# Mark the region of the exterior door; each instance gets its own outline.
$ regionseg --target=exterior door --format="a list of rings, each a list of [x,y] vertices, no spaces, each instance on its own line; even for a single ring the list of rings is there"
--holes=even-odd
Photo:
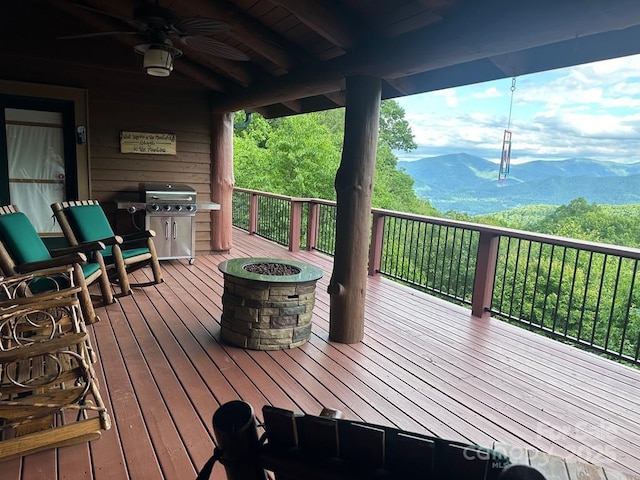
[[[51,203],[77,198],[76,161],[73,109],[73,102],[66,101],[12,96],[0,96],[1,118],[4,127],[0,133],[0,166],[3,172],[0,188],[2,204],[15,204],[18,209],[26,214],[39,232],[44,235],[52,235],[59,234],[61,228],[52,220]]]

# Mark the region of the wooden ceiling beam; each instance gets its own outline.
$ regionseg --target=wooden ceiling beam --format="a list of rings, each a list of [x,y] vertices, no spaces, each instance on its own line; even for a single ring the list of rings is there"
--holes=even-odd
[[[191,0],[187,2],[175,2],[171,8],[178,12],[197,12],[197,16],[211,18],[229,23],[231,29],[228,34],[239,42],[287,71],[292,70],[296,65],[307,63],[307,54],[281,36],[272,31],[237,7],[226,1]]]
[[[352,50],[360,44],[360,40],[358,32],[361,28],[346,19],[349,17],[347,12],[336,4],[327,1],[307,0],[303,1],[297,0],[269,0],[270,2],[287,10],[310,28],[335,45],[346,50]]]
[[[249,89],[232,92],[213,100],[213,108],[217,111],[232,111],[242,108],[256,108],[260,106],[337,91],[336,85],[346,77],[357,75],[366,75],[389,79],[420,73],[486,58],[600,33],[640,25],[640,3],[635,0],[621,0],[609,5],[604,15],[601,3],[586,3],[582,0],[539,0],[535,2],[520,2],[507,9],[501,0],[473,3],[458,16],[441,23],[374,45],[363,48],[306,69],[297,71],[260,84],[255,84]],[[640,52],[640,44],[633,47]],[[616,49],[615,44],[606,48]]]

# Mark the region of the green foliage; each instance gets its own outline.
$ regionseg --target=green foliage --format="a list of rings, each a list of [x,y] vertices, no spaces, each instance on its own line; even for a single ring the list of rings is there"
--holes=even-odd
[[[414,140],[410,125],[404,117],[405,113],[404,109],[396,102],[392,100],[386,100],[381,103],[379,134],[379,141],[391,149],[400,150],[407,152],[416,149],[417,145]]]
[[[626,206],[620,209],[611,206],[605,208],[594,203],[590,204],[581,197],[574,200],[567,205],[560,206],[540,220],[531,225],[530,229],[534,231],[572,238],[632,247],[640,247],[640,224],[637,220],[637,216],[628,214],[633,210]]]
[[[248,127],[235,132],[234,145],[235,177],[237,186],[291,196],[335,200],[334,178],[341,159],[344,128],[344,108],[270,120],[255,114]],[[417,197],[413,188],[413,178],[397,169],[397,157],[392,153],[392,149],[410,150],[416,147],[409,124],[404,118],[404,110],[393,100],[382,101],[378,149],[372,202],[374,207],[430,215],[439,214],[428,202]],[[238,113],[236,122],[245,121],[244,113]]]
[[[556,206],[548,205],[529,205],[488,215],[469,217],[470,221],[492,225],[498,225],[516,229],[531,230],[534,224],[540,221],[556,209]]]
[[[339,152],[335,148],[335,141],[326,125],[318,122],[313,115],[301,115],[280,119],[276,122],[266,120],[255,113],[252,121],[246,129],[236,133],[234,140],[234,154],[236,185],[241,187],[300,197],[336,198],[332,186],[339,160]]]

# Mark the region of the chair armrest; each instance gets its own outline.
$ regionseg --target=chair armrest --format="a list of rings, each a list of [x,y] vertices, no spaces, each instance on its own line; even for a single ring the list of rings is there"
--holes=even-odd
[[[65,266],[52,268],[44,270],[37,270],[33,272],[25,274],[18,274],[7,277],[0,277],[0,295],[5,303],[14,299],[25,296],[28,289],[33,282],[38,279],[49,279],[61,276],[68,276],[72,273],[74,266],[70,265],[63,265]],[[3,308],[0,302],[0,309]]]
[[[150,238],[155,237],[156,234],[154,230],[145,230],[147,231],[142,231],[129,234],[122,235],[123,242],[126,243],[142,240]]]
[[[122,237],[118,235],[114,235],[113,237],[109,237],[101,239],[100,242],[107,246],[110,245],[122,244],[124,242],[123,241]]]
[[[39,270],[28,273],[13,275],[5,277],[0,277],[0,286],[5,285],[8,287],[26,282],[27,283],[35,278],[52,276],[55,275],[70,273],[74,268],[67,264],[61,266],[43,270]]]
[[[52,257],[57,257],[75,253],[79,252],[84,254],[97,251],[106,248],[104,241],[95,241],[91,242],[82,243],[76,246],[67,247],[56,249],[49,250]]]
[[[87,261],[87,255],[77,252],[67,255],[60,256],[45,260],[26,263],[16,266],[17,273],[30,273],[37,270],[41,270],[67,265],[72,265],[78,263],[83,263]]]
[[[55,353],[59,351],[68,349],[68,347],[79,344],[86,341],[88,335],[84,332],[68,334],[52,339],[20,346],[4,351],[0,351],[0,363],[7,363],[38,356],[44,355],[48,353]]]
[[[81,292],[82,288],[78,286],[63,289],[50,292],[35,294],[37,295],[22,297],[22,296],[0,301],[0,315],[10,314],[26,307],[34,309],[41,309],[60,306],[75,302],[75,295]]]

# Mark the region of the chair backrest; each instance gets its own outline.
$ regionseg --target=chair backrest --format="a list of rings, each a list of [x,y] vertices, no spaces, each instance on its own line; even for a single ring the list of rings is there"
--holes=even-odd
[[[6,274],[16,274],[16,265],[18,265],[35,261],[47,260],[51,258],[49,251],[32,224],[25,214],[16,210],[13,206],[0,207],[0,241],[3,247],[0,251],[0,267]]]
[[[87,242],[97,241],[112,237],[115,235],[99,202],[95,200],[85,200],[83,201],[69,201],[52,204],[51,207],[67,239],[71,245],[76,245]],[[108,246],[107,250],[111,250]]]

